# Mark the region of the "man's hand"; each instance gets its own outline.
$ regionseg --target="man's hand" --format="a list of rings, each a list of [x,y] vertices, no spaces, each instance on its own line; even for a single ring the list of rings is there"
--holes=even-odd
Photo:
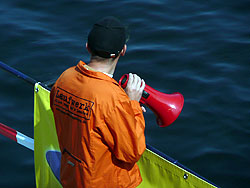
[[[139,77],[139,76],[135,74],[129,73],[129,77],[127,85],[125,89],[125,91],[131,100],[135,100],[139,102],[141,98],[143,91],[145,87],[145,81]]]

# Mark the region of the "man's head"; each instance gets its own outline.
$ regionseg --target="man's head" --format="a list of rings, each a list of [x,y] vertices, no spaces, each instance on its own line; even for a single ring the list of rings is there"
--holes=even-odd
[[[113,17],[105,17],[97,22],[97,23],[93,25],[93,27],[88,36],[88,41],[87,46],[92,56],[98,56],[106,59],[111,58],[115,59],[117,57],[121,54],[124,53],[126,47],[125,44],[127,40],[127,33],[126,29],[122,23],[117,19]]]

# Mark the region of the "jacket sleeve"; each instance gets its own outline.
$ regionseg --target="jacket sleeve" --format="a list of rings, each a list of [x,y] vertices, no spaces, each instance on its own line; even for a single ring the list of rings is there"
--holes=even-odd
[[[134,163],[138,161],[146,148],[145,137],[144,133],[145,127],[145,122],[142,110],[140,106],[139,102],[127,99],[127,100],[117,102],[115,107],[109,112],[105,118],[105,124],[102,130],[102,136],[104,140],[112,151],[117,159],[129,163]]]

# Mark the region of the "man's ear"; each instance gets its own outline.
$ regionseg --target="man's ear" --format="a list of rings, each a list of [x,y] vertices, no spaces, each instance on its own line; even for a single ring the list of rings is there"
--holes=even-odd
[[[86,48],[91,55],[91,50],[90,49],[87,42],[86,43]]]
[[[121,52],[121,56],[124,56],[126,52],[127,48],[127,45],[125,44]]]

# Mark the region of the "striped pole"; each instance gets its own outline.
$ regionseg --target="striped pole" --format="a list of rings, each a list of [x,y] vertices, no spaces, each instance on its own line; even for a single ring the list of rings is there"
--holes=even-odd
[[[6,137],[18,143],[19,144],[24,146],[29,149],[34,151],[34,139],[31,138],[11,128],[1,123],[0,124],[0,134],[1,134]]]

